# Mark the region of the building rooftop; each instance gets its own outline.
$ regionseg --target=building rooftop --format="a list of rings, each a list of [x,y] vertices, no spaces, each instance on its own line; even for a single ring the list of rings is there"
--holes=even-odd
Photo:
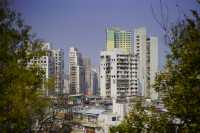
[[[97,116],[107,111],[106,110],[104,107],[98,106],[99,107],[95,106],[90,106],[92,107],[85,107],[81,110],[77,111],[77,113],[80,113],[84,115],[95,116]]]
[[[97,115],[101,114],[106,111],[105,109],[101,108],[92,108],[87,110],[86,109],[85,114],[88,114]]]

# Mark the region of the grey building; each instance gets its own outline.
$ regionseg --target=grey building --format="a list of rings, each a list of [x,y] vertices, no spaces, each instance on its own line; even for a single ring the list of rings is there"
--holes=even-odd
[[[83,60],[83,64],[85,72],[85,79],[84,90],[85,90],[84,94],[87,95],[93,95],[92,89],[92,85],[90,84],[92,84],[91,79],[92,81],[92,77],[90,76],[92,76],[91,67],[91,59],[88,57],[84,57]]]
[[[63,94],[64,84],[64,50],[62,49],[52,49],[52,53],[54,58],[54,70],[55,86],[55,94]]]

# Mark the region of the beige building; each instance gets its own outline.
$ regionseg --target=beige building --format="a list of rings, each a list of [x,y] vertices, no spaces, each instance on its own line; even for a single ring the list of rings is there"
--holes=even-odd
[[[157,98],[157,94],[154,90],[153,87],[154,81],[156,74],[158,71],[158,38],[156,37],[149,37],[148,38],[147,33],[145,28],[139,28],[134,30],[134,53],[137,57],[138,63],[138,74],[139,84],[139,88],[141,95],[146,97],[147,98],[155,99]]]
[[[84,93],[84,70],[82,58],[81,54],[78,50],[77,48],[71,47],[70,46],[69,53],[69,68],[68,66],[69,70],[69,90],[70,94],[80,94]]]

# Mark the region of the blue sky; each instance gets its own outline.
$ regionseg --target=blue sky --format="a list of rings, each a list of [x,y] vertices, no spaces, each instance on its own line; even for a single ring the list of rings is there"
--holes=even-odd
[[[52,43],[56,48],[63,48],[65,51],[65,65],[67,65],[67,58],[68,50],[70,46],[74,46],[78,48],[83,55],[91,57],[93,65],[99,65],[99,56],[100,52],[105,46],[105,31],[106,27],[115,26],[120,27],[127,30],[132,30],[141,26],[145,27],[150,35],[159,37],[159,55],[160,68],[162,68],[164,61],[164,56],[166,55],[167,47],[164,43],[163,38],[163,32],[159,24],[155,20],[152,13],[151,7],[153,8],[158,18],[160,15],[160,0],[17,0],[13,1],[13,6],[18,12],[22,13],[22,17],[27,25],[32,26],[33,33],[36,33],[37,37]],[[199,7],[195,1],[196,0],[163,0],[168,9],[169,24],[177,22],[183,15],[183,13],[190,14],[189,9],[199,9]]]

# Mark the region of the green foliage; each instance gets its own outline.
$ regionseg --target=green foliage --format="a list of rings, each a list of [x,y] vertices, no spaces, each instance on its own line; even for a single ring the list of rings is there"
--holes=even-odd
[[[175,27],[174,27],[172,31],[173,35],[173,40],[170,45],[171,52],[167,58],[166,71],[161,74],[157,79],[157,83],[155,86],[158,91],[165,91],[166,97],[164,98],[164,102],[170,114],[171,118],[180,118],[182,122],[180,128],[189,129],[189,132],[195,132],[200,131],[200,18],[197,12],[192,10],[193,18],[186,18],[186,21],[181,22]]]
[[[159,132],[166,133],[164,132],[169,133],[171,132],[167,132],[166,128],[168,127],[168,118],[166,114],[164,113],[157,112],[154,107],[142,107],[144,106],[140,103],[137,103],[137,105],[134,105],[129,113],[125,118],[119,125],[115,127],[111,127],[110,130],[111,133],[141,133],[145,132],[152,133],[161,133]]]
[[[0,3],[0,132],[26,132],[30,131],[36,119],[40,119],[45,112],[45,108],[48,104],[48,101],[38,94],[42,87],[42,82],[43,72],[37,67],[27,67],[30,60],[34,57],[39,57],[45,53],[41,51],[40,45],[40,41],[34,40],[32,35],[30,33],[30,26],[25,26],[20,18],[20,15],[15,13],[16,12],[11,11],[6,0],[2,0]]]
[[[172,31],[169,47],[171,51],[167,57],[167,62],[164,70],[158,75],[156,79],[155,88],[162,97],[161,97],[168,112],[162,113],[158,112],[152,107],[148,108],[144,108],[140,105],[132,110],[125,119],[122,123],[117,126],[110,129],[110,133],[141,133],[145,132],[150,133],[171,133],[175,132],[184,133],[196,133],[200,132],[200,16],[196,11],[192,10],[192,17],[186,17],[185,20],[176,25],[171,31]],[[176,127],[178,129],[175,129],[175,123],[172,121],[178,118],[180,121]]]

